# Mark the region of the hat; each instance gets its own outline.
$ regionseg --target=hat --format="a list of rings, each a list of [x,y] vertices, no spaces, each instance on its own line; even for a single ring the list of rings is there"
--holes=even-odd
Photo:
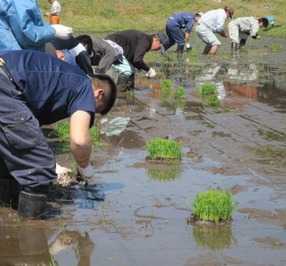
[[[229,12],[230,19],[231,17],[232,19],[232,17],[234,13],[234,9],[231,7],[225,7],[225,11]]]
[[[162,43],[161,49],[161,53],[164,55],[166,54],[166,51],[169,47],[169,39],[166,34],[162,32],[158,32],[157,34],[159,38],[161,43]]]

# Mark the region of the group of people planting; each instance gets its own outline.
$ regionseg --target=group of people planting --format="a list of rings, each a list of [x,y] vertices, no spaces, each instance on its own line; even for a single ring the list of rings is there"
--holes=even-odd
[[[144,55],[150,51],[159,51],[163,54],[176,43],[178,53],[191,49],[190,34],[195,23],[197,34],[206,45],[204,54],[215,54],[221,44],[216,35],[229,36],[224,30],[224,23],[228,17],[232,18],[234,10],[231,6],[202,13],[179,12],[169,16],[166,25],[166,33],[162,32],[150,34],[133,29],[115,32],[102,39],[87,35],[73,36],[73,29],[57,23],[53,24],[45,23],[42,19],[42,14],[36,0],[0,0],[0,167],[0,205],[9,206],[17,210],[20,218],[38,218],[44,213],[48,193],[58,176],[71,170],[57,164],[53,153],[46,141],[40,127],[66,118],[70,118],[70,148],[77,164],[78,174],[85,180],[95,178],[95,171],[90,161],[92,142],[88,129],[93,126],[96,113],[105,114],[109,112],[115,103],[117,91],[134,90],[134,77],[136,69],[144,71],[147,78],[156,77],[156,71],[144,61]],[[232,49],[237,49],[245,43],[248,36],[259,40],[258,29],[267,26],[269,22],[264,18],[244,17],[231,20],[229,24],[229,33]],[[106,73],[111,69],[119,74],[116,82]]]

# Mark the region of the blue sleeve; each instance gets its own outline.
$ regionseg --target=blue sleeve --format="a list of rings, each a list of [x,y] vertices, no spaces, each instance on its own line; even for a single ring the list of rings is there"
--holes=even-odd
[[[55,32],[52,26],[48,24],[43,22],[42,18],[42,14],[40,8],[35,0],[24,0],[26,1],[13,0],[7,14],[8,23],[16,39],[23,49],[37,49],[42,48],[43,44],[55,37]]]
[[[185,27],[186,32],[190,33],[193,27],[195,19],[195,15],[191,13],[187,13],[189,14],[184,18],[186,19],[185,24],[186,22]]]

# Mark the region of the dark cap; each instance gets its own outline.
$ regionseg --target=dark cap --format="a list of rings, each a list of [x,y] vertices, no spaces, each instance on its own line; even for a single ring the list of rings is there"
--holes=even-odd
[[[158,32],[157,34],[159,38],[161,43],[162,43],[161,52],[164,56],[166,53],[166,51],[169,47],[169,39],[166,34],[162,32]]]
[[[231,17],[232,19],[232,17],[234,13],[234,9],[231,7],[225,7],[225,11],[229,12],[230,19]]]

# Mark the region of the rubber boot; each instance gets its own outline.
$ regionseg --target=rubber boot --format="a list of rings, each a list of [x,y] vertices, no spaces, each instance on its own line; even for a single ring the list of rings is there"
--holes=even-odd
[[[5,207],[10,207],[14,209],[17,209],[18,207],[18,202],[20,190],[20,187],[18,183],[15,179],[11,177],[12,178],[2,179],[1,177],[0,182],[0,206]]]
[[[231,45],[231,50],[238,50],[239,49],[238,44],[239,43],[236,43],[232,42]]]
[[[134,90],[135,84],[135,75],[133,72],[132,74],[128,76],[127,90],[131,91],[129,90]]]
[[[129,90],[134,90],[134,82],[135,76],[134,74],[128,75],[121,74],[118,76],[117,83],[117,90],[120,92],[125,92]]]
[[[122,75],[121,73],[118,77],[117,82],[117,90],[120,92],[124,92],[127,90],[128,76],[126,75]]]
[[[183,53],[184,49],[184,45],[178,45],[177,48],[176,52],[179,53]]]
[[[243,45],[244,47],[246,43],[246,39],[241,39],[239,44],[239,48],[243,47]]]
[[[35,193],[26,191],[21,191],[19,197],[18,210],[18,214],[20,218],[39,218],[44,212],[45,207],[47,199],[47,196],[44,194]]]

